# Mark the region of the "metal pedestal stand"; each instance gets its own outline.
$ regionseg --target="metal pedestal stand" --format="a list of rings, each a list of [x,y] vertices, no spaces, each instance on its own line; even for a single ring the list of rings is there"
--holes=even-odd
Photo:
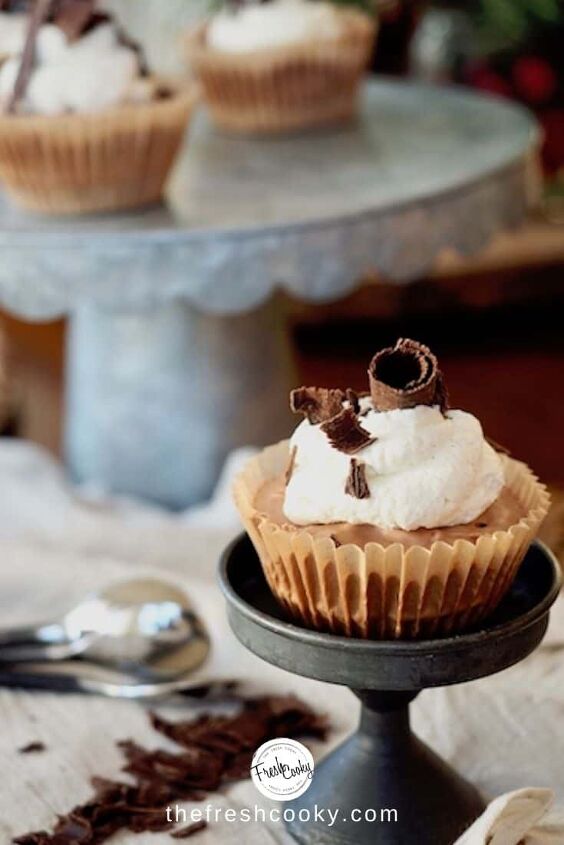
[[[0,202],[0,304],[20,317],[41,321],[70,314],[66,438],[69,467],[78,480],[91,480],[117,491],[157,500],[171,507],[183,507],[209,494],[225,454],[237,444],[271,442],[288,433],[287,390],[293,383],[281,306],[271,295],[278,289],[312,302],[331,301],[350,293],[369,270],[402,284],[426,274],[443,248],[466,254],[478,251],[495,232],[521,223],[527,208],[531,156],[539,139],[533,118],[517,106],[467,93],[383,80],[366,84],[360,121],[350,128],[290,138],[267,139],[227,138],[215,134],[202,112],[197,116],[171,182],[166,206],[134,214],[68,219],[34,218]]]
[[[312,784],[305,794],[291,803],[297,817],[288,829],[301,845],[370,845],[376,841],[385,845],[451,845],[485,807],[477,791],[410,731],[408,707],[411,700],[424,688],[460,683],[490,675],[523,659],[539,645],[547,628],[549,609],[559,592],[561,577],[558,562],[540,542],[531,547],[509,594],[485,627],[474,632],[430,641],[372,641],[346,638],[312,631],[287,622],[269,591],[251,543],[246,537],[237,539],[225,553],[220,574],[231,627],[242,644],[267,661],[297,674],[351,687],[362,703],[359,730],[317,765]],[[352,812],[386,808],[397,810],[397,822],[353,821]],[[338,821],[330,828],[312,821],[314,806],[339,809]],[[309,821],[299,821],[298,814],[303,807],[312,810]]]

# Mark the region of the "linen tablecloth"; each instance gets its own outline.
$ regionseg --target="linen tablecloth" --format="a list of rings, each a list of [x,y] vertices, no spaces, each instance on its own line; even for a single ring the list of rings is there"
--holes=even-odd
[[[106,497],[101,491],[72,489],[59,465],[42,450],[20,441],[1,441],[0,446],[0,621],[1,627],[51,616],[78,597],[112,579],[144,571],[176,579],[184,586],[207,623],[213,639],[212,656],[200,674],[201,678],[241,678],[250,692],[295,693],[316,708],[328,711],[333,728],[328,744],[310,743],[317,759],[353,729],[358,710],[351,692],[319,683],[273,668],[247,652],[230,633],[216,577],[217,561],[227,542],[241,529],[227,491],[234,469],[245,457],[244,449],[230,457],[212,502],[183,514],[171,514],[136,502]],[[418,735],[478,786],[488,799],[522,787],[549,787],[556,792],[556,803],[548,820],[551,824],[564,818],[564,599],[556,601],[546,642],[531,658],[501,674],[462,686],[425,691],[412,705],[413,726]],[[130,737],[147,746],[162,747],[164,740],[151,730],[144,705],[85,696],[0,690],[0,845],[9,844],[12,835],[50,826],[57,814],[88,798],[90,776],[118,777],[121,759],[114,741]],[[198,845],[224,845],[244,841],[252,845],[291,842],[282,828],[276,825],[246,824],[244,836],[237,825],[222,821],[197,835]],[[220,806],[269,805],[247,780],[210,799]],[[117,835],[114,842],[147,845],[169,841],[167,834]],[[47,746],[42,754],[19,755],[17,749],[36,740]],[[186,712],[170,704],[158,706],[160,713],[185,718]],[[551,842],[564,841],[559,832]]]

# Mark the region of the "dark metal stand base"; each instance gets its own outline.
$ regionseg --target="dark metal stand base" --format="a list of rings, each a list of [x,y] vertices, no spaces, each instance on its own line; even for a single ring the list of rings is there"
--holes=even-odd
[[[558,561],[538,542],[529,549],[513,585],[493,617],[478,630],[449,637],[424,641],[375,641],[347,638],[306,629],[288,621],[266,584],[260,564],[248,538],[238,538],[224,554],[219,578],[227,601],[230,624],[238,639],[254,653],[271,663],[298,674],[349,687],[363,703],[358,731],[317,765],[311,785],[305,794],[288,805],[296,814],[288,826],[290,833],[302,845],[452,845],[485,807],[478,792],[411,732],[409,725],[409,703],[426,687],[457,684],[498,672],[525,658],[540,644],[546,630],[550,608],[560,590],[561,578]],[[340,812],[332,825],[328,824],[328,810]],[[325,819],[316,817],[315,810],[325,811]]]
[[[414,696],[408,693],[357,692],[363,703],[359,730],[317,765],[312,786],[302,797],[291,803],[297,818],[287,826],[290,832],[301,845],[367,845],[377,842],[381,845],[451,845],[482,812],[485,805],[478,792],[410,731],[408,703]],[[327,812],[324,820],[315,821],[315,808],[338,811],[338,816],[329,828]]]

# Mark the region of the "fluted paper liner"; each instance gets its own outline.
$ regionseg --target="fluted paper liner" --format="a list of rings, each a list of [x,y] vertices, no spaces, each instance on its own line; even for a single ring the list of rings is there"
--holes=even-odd
[[[16,203],[29,210],[55,214],[75,214],[137,207],[156,202],[161,198],[166,180],[180,145],[197,96],[197,86],[176,87],[166,83],[171,95],[145,103],[121,105],[90,114],[70,114],[52,116],[0,114],[0,182]]]
[[[356,10],[341,10],[343,29],[341,37],[330,39],[317,39],[296,44],[241,54],[217,50],[205,44],[207,24],[201,25],[189,32],[185,39],[186,56],[193,72],[200,82],[214,121],[220,127],[232,132],[255,133],[280,133],[350,121],[355,115],[360,82],[368,64],[376,32],[376,23],[367,15]]]
[[[439,540],[429,548],[418,546],[406,547],[397,542],[387,547],[371,542],[363,549],[351,543],[337,547],[331,538],[314,537],[305,527],[288,524],[281,526],[271,521],[254,507],[256,494],[265,481],[283,475],[288,459],[288,442],[284,441],[264,450],[249,462],[235,482],[234,498],[245,527],[255,547],[271,590],[292,617],[309,627],[342,635],[378,639],[435,637],[464,630],[475,625],[493,612],[510,586],[527,549],[537,533],[549,507],[549,493],[525,464],[502,455],[507,485],[526,509],[526,516],[506,530],[483,534],[474,542],[462,538],[451,545]]]

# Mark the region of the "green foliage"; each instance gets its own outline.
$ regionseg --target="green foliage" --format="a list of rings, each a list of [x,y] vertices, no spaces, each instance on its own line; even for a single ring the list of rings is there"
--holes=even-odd
[[[564,21],[564,4],[559,0],[480,0],[478,13],[481,30],[487,45],[491,47],[517,46],[524,41],[531,30],[534,26],[553,24]]]
[[[355,7],[366,12],[371,15],[375,15],[377,11],[377,0],[331,0],[337,5],[351,7]]]
[[[357,8],[366,12],[371,15],[375,15],[378,7],[378,0],[330,0],[336,5],[346,7]],[[218,11],[221,7],[226,6],[236,9],[239,6],[243,6],[247,2],[257,2],[257,0],[210,0],[210,8],[213,12]],[[268,0],[262,0],[262,2],[268,2]]]

